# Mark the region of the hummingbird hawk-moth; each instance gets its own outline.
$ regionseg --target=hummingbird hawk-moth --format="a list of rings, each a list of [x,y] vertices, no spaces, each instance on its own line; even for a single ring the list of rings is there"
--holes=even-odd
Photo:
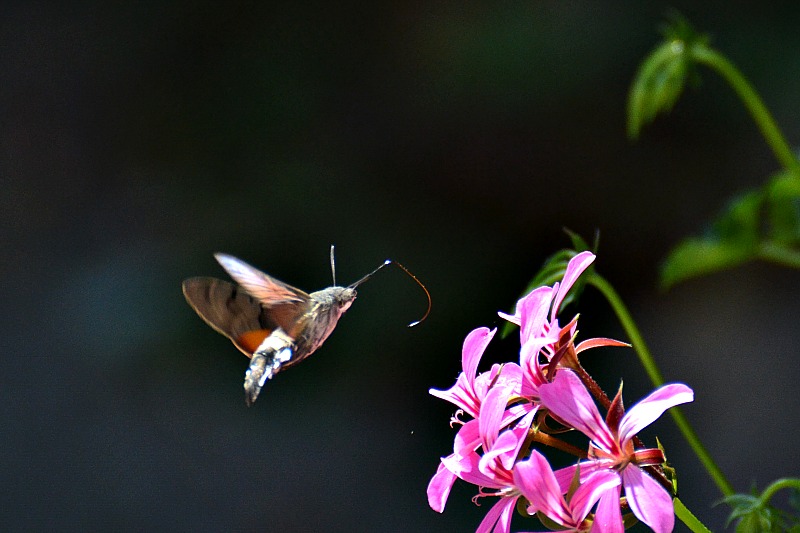
[[[245,399],[249,407],[255,402],[264,384],[278,372],[295,365],[309,356],[321,346],[335,328],[339,319],[356,298],[356,288],[385,266],[395,264],[418,283],[428,296],[428,308],[423,318],[408,325],[414,326],[426,318],[430,310],[430,295],[422,283],[401,264],[388,259],[369,274],[347,287],[336,286],[333,250],[331,246],[331,265],[334,285],[310,294],[278,280],[230,255],[220,253],[214,254],[217,261],[239,285],[211,277],[194,277],[183,281],[183,293],[188,303],[208,325],[231,340],[236,347],[251,359],[244,381]]]

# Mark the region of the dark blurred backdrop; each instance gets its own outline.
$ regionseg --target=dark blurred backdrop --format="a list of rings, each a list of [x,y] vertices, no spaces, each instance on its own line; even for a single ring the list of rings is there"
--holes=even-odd
[[[545,257],[568,243],[561,227],[602,236],[597,266],[627,300],[668,379],[694,386],[697,400],[684,410],[738,490],[797,473],[798,383],[796,311],[800,274],[756,264],[682,285],[664,295],[655,288],[658,263],[680,238],[699,231],[732,195],[764,182],[779,166],[730,89],[711,72],[635,144],[625,139],[625,100],[638,63],[659,41],[657,29],[671,6],[678,9],[742,69],[762,94],[790,141],[800,139],[800,44],[798,3],[588,1],[487,3],[384,2],[373,4],[164,2],[4,2],[0,24],[0,306],[0,523],[5,530],[473,531],[490,505],[472,506],[473,487],[458,483],[443,516],[429,510],[424,490],[441,457],[452,450],[451,407],[426,391],[451,386],[459,371],[462,338],[474,327],[500,325],[496,310],[509,308]],[[404,328],[424,311],[424,296],[401,272],[389,268],[360,289],[358,300],[324,347],[307,362],[269,383],[254,408],[245,408],[241,386],[247,360],[199,319],[183,300],[179,285],[185,276],[224,275],[211,253],[230,252],[301,288],[314,291],[330,284],[328,248],[336,243],[339,281],[349,284],[388,257],[402,262],[426,283],[433,297],[433,313],[420,327]],[[645,438],[660,437],[679,474],[682,499],[714,529],[723,529],[724,507],[711,508],[719,495],[666,416]],[[651,390],[632,350],[610,349],[590,354],[587,364],[609,391],[624,378],[628,405]],[[604,301],[589,289],[581,304],[581,334],[625,338]],[[486,361],[514,359],[514,339],[493,343]]]

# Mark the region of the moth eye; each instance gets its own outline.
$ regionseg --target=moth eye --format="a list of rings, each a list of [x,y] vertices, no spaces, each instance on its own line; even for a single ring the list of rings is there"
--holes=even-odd
[[[352,304],[356,297],[356,293],[355,290],[351,290],[342,294],[341,298],[338,301],[338,305],[340,310],[344,311],[348,309]]]

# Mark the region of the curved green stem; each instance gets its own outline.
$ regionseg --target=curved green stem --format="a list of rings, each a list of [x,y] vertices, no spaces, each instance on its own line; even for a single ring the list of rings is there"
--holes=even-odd
[[[604,296],[612,307],[630,340],[641,362],[654,386],[661,386],[665,381],[628,310],[612,286],[598,274],[594,273],[586,281],[597,288]],[[723,495],[728,496],[734,494],[733,488],[698,437],[678,406],[668,410],[679,429]]]
[[[693,533],[712,533],[694,514],[692,514],[689,510],[677,497],[673,499],[673,506],[676,517],[688,527]]]
[[[800,163],[795,156],[772,116],[759,96],[738,69],[726,58],[721,54],[701,43],[697,43],[690,48],[690,54],[693,59],[710,67],[718,72],[732,87],[739,96],[751,115],[780,163],[797,178],[800,179]]]

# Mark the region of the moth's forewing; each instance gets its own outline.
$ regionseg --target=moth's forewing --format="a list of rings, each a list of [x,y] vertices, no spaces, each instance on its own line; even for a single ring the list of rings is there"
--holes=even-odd
[[[261,304],[271,320],[292,338],[296,339],[305,328],[309,310],[314,306],[310,295],[299,289],[274,278],[238,258],[226,254],[218,253],[214,256],[232,278],[251,296]]]
[[[232,278],[248,293],[267,308],[284,305],[290,305],[307,304],[310,298],[308,294],[301,290],[291,286],[272,277],[241,260],[230,255],[218,253],[214,256]]]

